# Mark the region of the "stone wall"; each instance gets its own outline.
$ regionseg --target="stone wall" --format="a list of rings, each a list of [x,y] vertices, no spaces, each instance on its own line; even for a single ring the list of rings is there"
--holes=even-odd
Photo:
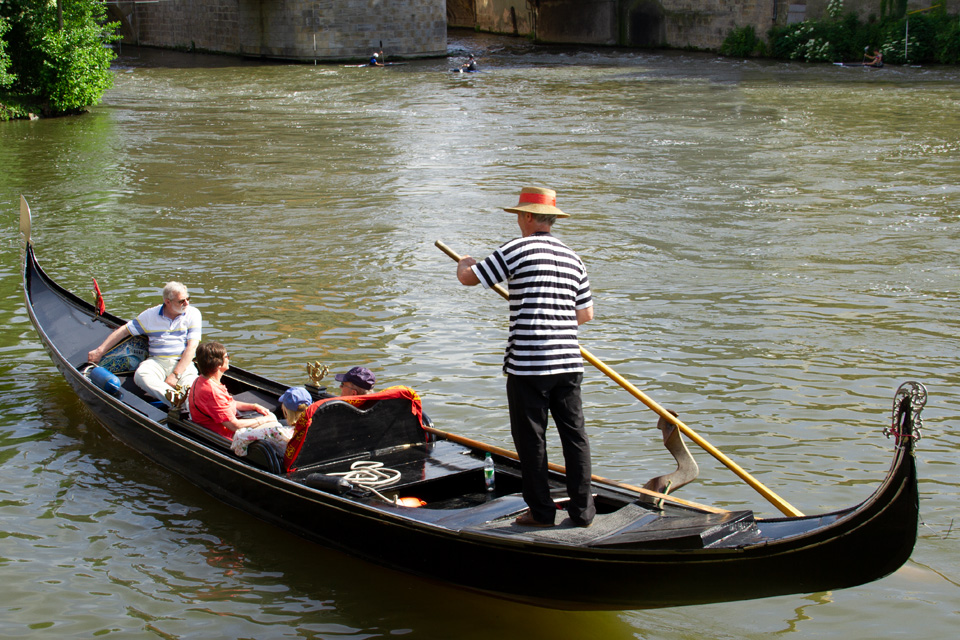
[[[120,3],[118,10],[126,19],[124,42],[142,45],[295,60],[328,60],[365,59],[382,44],[387,56],[414,57],[442,56],[446,54],[446,21],[445,0],[168,0],[156,3]]]
[[[866,21],[872,16],[879,19],[881,12],[881,6],[882,0],[843,0],[844,13],[852,12],[857,14],[861,20]],[[960,13],[960,0],[907,0],[907,12],[929,8],[932,5],[941,4],[948,14],[953,15]],[[792,0],[792,4],[801,5],[806,5],[806,19],[819,19],[827,16],[827,6],[831,0]],[[894,0],[888,0],[887,5],[894,5]]]
[[[586,43],[604,45],[613,45],[622,44],[618,17],[621,0],[540,0],[538,10],[533,13],[538,40],[545,42],[564,43]]]
[[[734,27],[753,26],[761,37],[774,23],[778,7],[785,4],[783,0],[474,0],[475,26],[480,30],[521,35],[534,34],[539,42],[702,49],[716,50]],[[458,16],[466,10],[458,7]],[[470,0],[450,0],[462,3]]]
[[[195,50],[237,53],[239,40],[239,0],[169,0],[156,3],[120,3],[121,10],[131,5],[131,31],[134,38],[133,44]]]
[[[478,30],[515,35],[528,35],[534,31],[534,16],[533,3],[526,0],[474,0],[475,6],[475,25]]]
[[[776,4],[775,0],[663,0],[662,5],[664,9],[665,43],[672,48],[688,48],[718,50],[731,30],[738,27],[753,26],[758,36],[763,37],[774,23]]]
[[[446,14],[448,27],[463,27],[474,28],[476,25],[476,17],[474,7],[474,0],[446,0]]]

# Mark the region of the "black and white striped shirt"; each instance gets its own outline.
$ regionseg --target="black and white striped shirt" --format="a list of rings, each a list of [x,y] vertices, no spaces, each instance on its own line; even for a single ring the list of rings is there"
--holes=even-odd
[[[485,289],[506,280],[508,284],[510,308],[510,327],[504,362],[504,373],[518,375],[546,375],[584,371],[577,336],[577,310],[591,307],[593,302],[586,270],[579,256],[562,242],[548,233],[540,232],[527,237],[510,240],[485,259],[472,267]]]

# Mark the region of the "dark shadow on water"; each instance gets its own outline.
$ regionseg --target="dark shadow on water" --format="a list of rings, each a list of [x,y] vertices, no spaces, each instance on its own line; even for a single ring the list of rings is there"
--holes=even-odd
[[[112,66],[117,69],[140,68],[175,68],[179,69],[200,68],[213,68],[261,66],[279,66],[296,63],[281,61],[267,60],[226,54],[204,53],[128,45],[124,45],[120,50]]]

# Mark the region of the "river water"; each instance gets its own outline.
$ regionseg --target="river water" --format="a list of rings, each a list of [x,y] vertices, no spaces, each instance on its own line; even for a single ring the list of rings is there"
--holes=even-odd
[[[4,213],[0,285],[0,637],[237,638],[764,638],[777,634],[820,639],[954,637],[960,613],[957,507],[960,400],[958,300],[960,224],[960,73],[955,69],[889,67],[881,70],[723,59],[703,54],[545,48],[513,39],[452,35],[449,58],[380,69],[260,63],[125,48],[104,103],[81,117],[0,124],[0,200]],[[593,285],[598,317],[582,329],[582,344],[800,510],[810,514],[862,502],[880,482],[892,458],[892,443],[883,436],[897,385],[917,379],[930,390],[919,454],[922,524],[913,558],[902,570],[878,582],[842,591],[662,610],[600,613],[560,612],[507,603],[397,574],[306,543],[220,503],[113,440],[79,402],[44,353],[23,308],[18,262],[17,203],[22,192],[34,208],[34,244],[46,270],[69,289],[86,296],[96,276],[111,311],[126,318],[157,302],[159,286],[170,278],[184,281],[205,318],[204,336],[227,344],[234,364],[291,383],[305,383],[305,364],[318,360],[339,371],[360,363],[372,367],[382,384],[405,383],[419,390],[437,427],[511,448],[499,363],[506,330],[506,306],[496,294],[457,284],[453,262],[432,245],[439,238],[459,252],[480,257],[517,233],[514,217],[502,212],[527,184],[551,186],[569,217],[554,231],[584,256]],[[583,387],[597,474],[636,484],[673,469],[649,410],[592,368]],[[678,496],[777,516],[775,509],[713,459],[695,450],[702,476]],[[448,73],[466,51],[481,54],[482,74]],[[463,557],[463,571],[485,571]]]

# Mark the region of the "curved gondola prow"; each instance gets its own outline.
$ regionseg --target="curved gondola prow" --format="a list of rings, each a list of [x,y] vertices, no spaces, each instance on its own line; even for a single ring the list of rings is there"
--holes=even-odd
[[[912,380],[900,385],[894,397],[891,427],[883,430],[886,435],[894,437],[896,453],[888,475],[872,498],[859,508],[869,510],[875,509],[878,526],[874,528],[874,536],[882,539],[882,545],[878,544],[876,563],[879,578],[894,572],[907,562],[915,545],[920,521],[918,480],[915,453],[915,444],[921,438],[922,420],[921,413],[927,399],[927,391],[923,384]]]
[[[836,526],[846,528],[849,539],[859,539],[856,553],[838,557],[837,561],[846,563],[852,574],[861,577],[845,586],[852,586],[884,577],[894,572],[909,560],[915,545],[920,521],[918,478],[915,454],[915,445],[920,436],[922,421],[920,416],[927,397],[925,386],[917,382],[910,381],[901,384],[895,395],[892,424],[884,433],[895,438],[895,455],[885,479],[869,498],[854,508],[839,512]]]

